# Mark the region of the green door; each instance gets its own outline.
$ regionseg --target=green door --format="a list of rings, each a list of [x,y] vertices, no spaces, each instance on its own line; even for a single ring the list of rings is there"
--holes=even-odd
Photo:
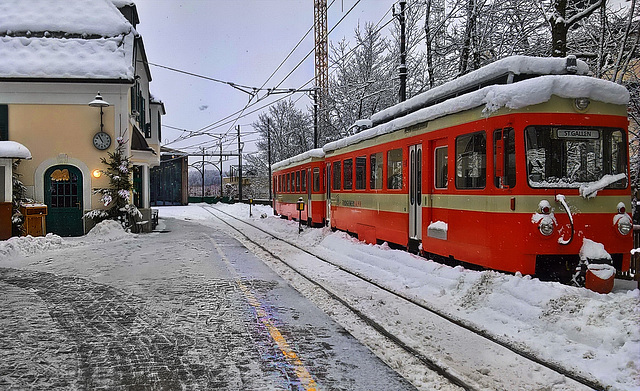
[[[82,175],[80,170],[74,166],[66,165],[60,165],[49,168],[45,173],[44,179],[45,191],[45,202],[48,207],[48,214],[46,218],[46,224],[47,232],[56,234],[62,236],[80,236],[84,234],[83,223],[82,218],[83,214],[82,195]]]

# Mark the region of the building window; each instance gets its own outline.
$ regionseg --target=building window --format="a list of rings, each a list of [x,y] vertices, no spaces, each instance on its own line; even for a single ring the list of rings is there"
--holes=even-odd
[[[402,179],[403,173],[402,166],[403,164],[402,149],[395,149],[387,152],[387,189],[402,189]]]
[[[461,136],[456,139],[456,187],[460,189],[475,189],[484,188],[486,184],[486,132],[478,132]]]
[[[7,141],[9,140],[8,135],[8,105],[0,105],[0,141]]]
[[[370,189],[382,189],[383,179],[383,153],[376,153],[371,155],[370,156]]]

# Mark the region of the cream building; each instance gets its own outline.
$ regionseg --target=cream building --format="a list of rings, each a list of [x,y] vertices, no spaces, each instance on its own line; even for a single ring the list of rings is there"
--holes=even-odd
[[[118,138],[123,139],[125,154],[130,155],[134,166],[132,177],[137,192],[132,200],[143,214],[143,221],[150,221],[149,190],[149,168],[159,165],[160,147],[159,133],[151,130],[159,128],[160,115],[151,115],[149,87],[151,77],[141,36],[134,30],[138,20],[135,3],[125,0],[67,0],[63,2],[10,0],[3,0],[0,15],[0,111],[7,114],[0,117],[0,139],[18,142],[28,148],[32,158],[21,162],[18,171],[30,197],[48,206],[47,231],[66,236],[83,235],[93,226],[92,222],[82,217],[87,211],[104,207],[94,189],[110,186],[108,178],[96,174],[107,167],[100,160],[115,150]],[[148,223],[139,225],[144,229],[151,229]],[[95,103],[98,93],[102,100]]]

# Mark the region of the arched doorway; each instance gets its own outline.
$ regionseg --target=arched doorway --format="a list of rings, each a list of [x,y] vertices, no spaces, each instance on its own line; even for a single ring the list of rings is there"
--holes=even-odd
[[[44,177],[44,196],[45,202],[48,207],[48,213],[46,220],[47,232],[54,233],[61,236],[79,236],[84,234],[83,223],[83,180],[81,171],[76,167],[69,165],[59,165],[48,168],[45,172]]]

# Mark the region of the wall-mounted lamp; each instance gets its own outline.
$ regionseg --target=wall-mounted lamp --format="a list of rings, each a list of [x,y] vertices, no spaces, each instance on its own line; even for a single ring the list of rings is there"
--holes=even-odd
[[[92,176],[95,178],[100,178],[102,174],[102,171],[98,169],[96,169],[92,171]]]
[[[99,91],[93,101],[89,102],[88,106],[93,107],[99,107],[100,109],[100,130],[102,133],[103,129],[103,108],[106,107],[110,106],[110,104],[104,100]]]

